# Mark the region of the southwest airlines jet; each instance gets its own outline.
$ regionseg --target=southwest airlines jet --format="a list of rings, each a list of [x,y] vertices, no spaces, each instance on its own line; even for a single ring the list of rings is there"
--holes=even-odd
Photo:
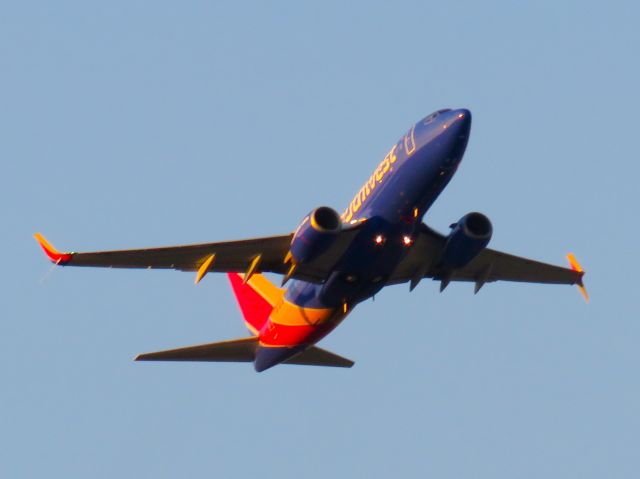
[[[196,284],[209,272],[226,272],[251,335],[240,339],[193,346],[138,355],[137,360],[251,362],[258,373],[280,363],[340,367],[351,367],[354,362],[315,345],[344,320],[359,303],[373,296],[386,286],[408,282],[412,291],[424,277],[439,281],[442,292],[452,280],[475,283],[475,293],[487,282],[504,281],[562,284],[576,284],[588,300],[582,281],[584,272],[571,253],[567,257],[571,268],[554,266],[486,248],[492,235],[492,224],[486,216],[477,212],[468,213],[450,226],[450,231],[444,234],[434,231],[421,220],[456,172],[465,151],[471,128],[471,113],[465,109],[443,109],[419,121],[393,146],[359,190],[342,215],[327,206],[317,207],[307,215],[292,234],[235,241],[144,249],[75,253],[58,251],[39,234],[34,235],[49,258],[57,265],[123,268],[170,269],[195,272]],[[283,274],[282,287],[274,285],[260,273]]]

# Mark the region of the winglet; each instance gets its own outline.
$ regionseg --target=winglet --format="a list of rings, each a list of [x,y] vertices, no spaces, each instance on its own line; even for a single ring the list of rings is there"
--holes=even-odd
[[[570,267],[573,271],[580,273],[580,276],[577,282],[578,287],[580,292],[584,298],[587,303],[589,302],[589,296],[583,283],[582,278],[584,274],[584,271],[582,267],[578,262],[573,254],[569,253],[567,256],[567,260],[569,261]]]
[[[39,233],[35,233],[34,237],[51,261],[56,264],[61,265],[68,263],[73,255],[73,253],[69,252],[66,253],[60,252],[55,248]]]

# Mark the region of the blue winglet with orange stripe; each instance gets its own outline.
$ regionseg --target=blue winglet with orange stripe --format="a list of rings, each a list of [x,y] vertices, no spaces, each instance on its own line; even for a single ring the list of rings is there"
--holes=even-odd
[[[580,292],[584,298],[587,303],[589,302],[589,296],[583,283],[582,278],[584,274],[584,270],[578,262],[572,252],[567,255],[567,259],[569,262],[570,266],[573,271],[580,273],[580,277],[577,283]]]
[[[63,265],[71,260],[74,253],[70,252],[61,252],[59,251],[49,243],[43,235],[39,233],[34,233],[34,237],[50,260],[54,263],[58,265]]]

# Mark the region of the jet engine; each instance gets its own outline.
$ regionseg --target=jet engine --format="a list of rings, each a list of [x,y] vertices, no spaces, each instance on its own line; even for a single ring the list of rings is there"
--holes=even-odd
[[[473,259],[486,247],[490,240],[492,235],[492,225],[489,219],[484,215],[478,212],[472,212],[462,217],[458,222],[451,225],[451,231],[448,237],[443,250],[441,260],[444,267],[450,269],[455,269],[463,267]]]
[[[291,256],[295,264],[303,263],[315,259],[331,247],[341,229],[341,220],[339,214],[330,207],[323,206],[315,209],[308,214],[305,218],[294,234],[291,244],[290,251]]]

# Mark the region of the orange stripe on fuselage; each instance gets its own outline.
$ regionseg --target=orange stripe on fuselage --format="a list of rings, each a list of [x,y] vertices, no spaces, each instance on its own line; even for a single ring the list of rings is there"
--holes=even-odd
[[[318,341],[335,328],[346,316],[340,309],[331,309],[323,310],[302,308],[291,304],[292,307],[284,307],[276,314],[277,308],[273,311],[271,316],[260,332],[260,345],[268,347],[293,347],[301,345],[311,345]],[[313,314],[320,321],[312,325],[307,321]],[[288,313],[285,318],[284,312]],[[318,313],[322,311],[322,316]],[[297,322],[301,324],[293,324]]]
[[[305,308],[294,304],[286,300],[284,300],[275,306],[270,316],[270,322],[277,324],[291,326],[316,326],[325,322],[334,314],[335,310],[331,308],[315,309],[317,308]]]

